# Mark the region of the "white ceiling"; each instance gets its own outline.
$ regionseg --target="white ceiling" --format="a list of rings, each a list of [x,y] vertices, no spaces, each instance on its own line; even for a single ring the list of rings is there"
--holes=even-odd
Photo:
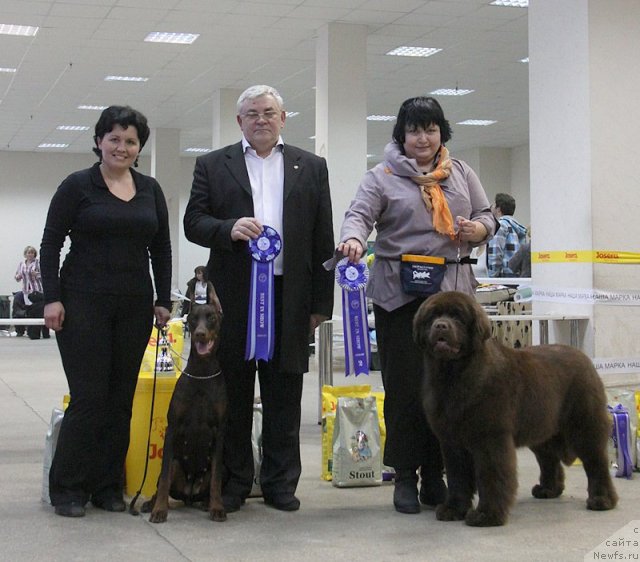
[[[181,147],[211,147],[212,93],[221,88],[243,89],[252,84],[266,83],[276,87],[284,97],[287,110],[300,112],[287,120],[284,135],[286,142],[314,151],[315,107],[315,40],[321,27],[330,22],[365,24],[369,30],[367,46],[368,114],[395,115],[402,100],[440,88],[474,89],[467,96],[439,98],[455,133],[449,147],[456,151],[476,146],[511,147],[528,143],[528,65],[518,61],[528,55],[527,9],[492,6],[485,0],[0,0],[0,23],[40,26],[38,34],[31,38],[0,35],[0,67],[18,68],[16,73],[0,73],[0,150],[39,151],[39,143],[70,143],[65,152],[90,152],[97,112],[77,109],[80,104],[100,105],[129,104],[147,115],[151,127],[176,128],[181,130]],[[191,46],[146,43],[142,40],[151,31],[195,32],[201,35]],[[368,152],[378,156],[390,137],[392,122],[368,122]],[[386,52],[403,44],[444,49],[430,58],[388,57]],[[148,76],[145,83],[104,82],[106,75]],[[470,118],[496,120],[492,126],[462,126],[455,123]],[[58,125],[87,125],[92,129],[84,132],[56,131]]]

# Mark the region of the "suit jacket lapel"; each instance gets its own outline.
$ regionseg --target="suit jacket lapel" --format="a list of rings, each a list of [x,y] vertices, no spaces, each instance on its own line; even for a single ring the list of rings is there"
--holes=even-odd
[[[231,174],[245,191],[251,196],[252,194],[251,186],[249,177],[242,148],[242,142],[229,146],[226,155],[227,159],[226,164],[228,169]]]
[[[284,178],[283,199],[286,201],[302,172],[303,164],[300,153],[296,151],[290,146],[284,145],[283,157],[284,165]]]

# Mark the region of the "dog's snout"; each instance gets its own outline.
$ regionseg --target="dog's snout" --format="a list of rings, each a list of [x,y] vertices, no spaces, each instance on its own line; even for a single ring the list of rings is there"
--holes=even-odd
[[[207,332],[206,327],[203,323],[198,323],[193,331],[192,330],[192,335],[196,337],[205,337]]]
[[[442,331],[446,331],[448,328],[448,323],[445,321],[441,319],[434,321],[433,327],[435,330]]]

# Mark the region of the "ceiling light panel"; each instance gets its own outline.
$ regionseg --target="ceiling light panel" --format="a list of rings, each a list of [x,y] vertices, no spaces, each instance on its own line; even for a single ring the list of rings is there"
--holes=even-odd
[[[0,24],[0,34],[19,36],[25,36],[27,37],[36,35],[39,29],[39,27],[19,25],[9,24]]]
[[[80,105],[76,107],[78,108],[77,109],[86,110],[103,111],[101,110],[107,109],[108,106],[96,105]]]
[[[371,115],[367,116],[367,121],[382,121],[384,122],[393,121],[397,118],[396,117],[391,115]]]
[[[63,143],[42,143],[38,145],[38,148],[66,148],[70,145],[69,144]]]
[[[469,119],[467,119],[467,120],[456,123],[459,125],[482,126],[486,126],[491,125],[497,122],[498,121],[492,120]]]
[[[110,75],[105,77],[104,81],[117,81],[140,82],[144,82],[148,81],[148,77],[132,76],[124,76]]]
[[[386,53],[386,55],[397,56],[420,57],[426,57],[431,56],[443,50],[439,48],[420,47],[410,46],[400,46]]]
[[[60,125],[56,127],[57,130],[66,131],[85,131],[90,129],[91,128],[87,126],[73,125]]]
[[[489,4],[496,6],[511,7],[528,8],[529,4],[529,0],[494,0]]]
[[[211,151],[212,149],[211,148],[197,147],[189,147],[184,150],[184,152],[193,153],[206,153]]]
[[[464,89],[454,88],[456,89],[440,88],[429,93],[433,95],[450,96],[464,96],[475,91],[472,89]]]
[[[14,73],[18,70],[15,68],[0,68],[0,73]]]
[[[191,44],[200,36],[199,34],[189,33],[163,32],[151,32],[144,39],[145,42],[165,43],[174,44]]]

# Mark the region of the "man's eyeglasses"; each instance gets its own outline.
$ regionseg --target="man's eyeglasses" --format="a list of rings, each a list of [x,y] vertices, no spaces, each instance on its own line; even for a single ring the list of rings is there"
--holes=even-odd
[[[272,111],[267,111],[263,113],[259,113],[254,111],[250,111],[246,113],[242,114],[242,117],[250,121],[256,121],[262,119],[269,121],[274,120],[281,114],[279,112],[271,110]]]

